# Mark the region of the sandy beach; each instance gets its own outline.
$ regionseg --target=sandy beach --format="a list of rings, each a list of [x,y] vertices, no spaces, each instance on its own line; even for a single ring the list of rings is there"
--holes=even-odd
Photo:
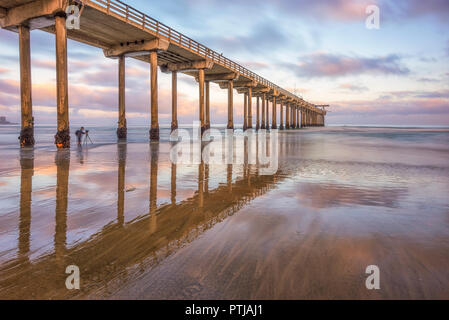
[[[278,169],[273,175],[261,175],[259,164],[249,164],[247,158],[252,149],[246,144],[234,149],[245,160],[240,164],[173,164],[170,160],[170,143],[149,144],[145,137],[133,138],[126,145],[103,140],[92,128],[93,145],[57,152],[44,131],[38,132],[35,150],[19,150],[6,132],[2,132],[0,171],[0,299],[280,299],[449,299],[449,129],[329,127],[278,132]],[[80,267],[81,289],[72,291],[65,288],[66,268],[69,264]],[[380,290],[367,290],[365,268],[376,264],[380,270]]]

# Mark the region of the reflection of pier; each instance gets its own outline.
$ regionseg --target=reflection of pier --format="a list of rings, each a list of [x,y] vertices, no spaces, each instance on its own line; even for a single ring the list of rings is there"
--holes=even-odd
[[[38,297],[43,298],[66,298],[78,293],[87,294],[96,288],[112,280],[120,280],[132,275],[134,268],[147,268],[158,263],[162,259],[196,238],[203,232],[236,212],[249,202],[273,188],[281,173],[273,175],[259,175],[255,166],[243,163],[243,177],[233,179],[233,164],[225,165],[226,180],[214,189],[209,190],[209,165],[201,162],[198,166],[198,191],[190,198],[176,203],[176,165],[171,165],[171,202],[157,208],[157,182],[159,154],[159,144],[151,144],[149,212],[130,222],[125,222],[125,189],[127,144],[119,144],[117,148],[117,220],[108,224],[93,237],[70,248],[67,247],[67,211],[69,184],[70,153],[63,150],[56,152],[55,163],[57,167],[56,188],[56,203],[54,245],[54,252],[32,261],[28,257],[30,245],[30,225],[32,217],[30,205],[33,160],[23,158],[21,162],[22,166],[22,178],[20,215],[19,258],[3,264],[0,270],[0,298]],[[81,292],[68,291],[65,287],[65,267],[73,263],[81,268]],[[25,257],[27,264],[23,263]]]

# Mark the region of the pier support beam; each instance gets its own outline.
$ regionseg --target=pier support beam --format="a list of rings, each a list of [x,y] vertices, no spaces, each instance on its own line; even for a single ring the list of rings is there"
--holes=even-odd
[[[276,98],[274,95],[272,98],[272,129],[277,129],[276,111]]]
[[[286,120],[285,127],[286,129],[290,129],[290,106],[287,102],[286,107]]]
[[[228,118],[227,129],[233,130],[234,129],[233,116],[233,82],[234,81],[230,80],[228,82]]]
[[[199,92],[199,118],[201,129],[201,137],[202,137],[205,130],[206,130],[205,119],[204,114],[205,116],[205,76],[204,69],[199,69],[198,72]]]
[[[205,112],[206,120],[205,118],[206,125],[205,123],[206,129],[210,129],[210,83],[209,81],[205,81],[205,100],[206,98],[205,107],[206,107]]]
[[[55,136],[55,145],[59,148],[70,148],[69,114],[68,95],[68,79],[67,56],[67,40],[66,19],[65,15],[56,15],[55,20],[56,48],[56,69],[57,91],[57,132]]]
[[[294,122],[293,111],[294,109],[293,104],[288,104],[287,107],[288,127],[289,129],[293,129],[294,127]]]
[[[299,122],[300,120],[298,116],[299,114],[299,108],[295,105],[292,111],[292,117],[294,117],[294,126],[292,126],[296,129],[299,128]]]
[[[250,87],[248,87],[248,122],[247,127],[248,129],[252,129],[252,109],[252,88]]]
[[[118,120],[117,137],[119,140],[123,140],[127,138],[127,126],[126,122],[125,103],[125,58],[123,55],[119,57],[119,101]]]
[[[21,130],[19,138],[21,147],[31,147],[35,145],[34,134],[34,124],[32,112],[31,66],[30,51],[30,29],[26,26],[21,25],[18,27],[19,35],[20,68],[20,80],[21,102]]]
[[[256,130],[257,132],[260,128],[260,110],[259,97],[257,97],[256,112],[257,112],[256,121]]]
[[[295,115],[296,119],[295,128],[301,128],[301,120],[302,116],[301,115],[300,109],[301,108],[297,107],[295,109]]]
[[[178,129],[177,108],[177,71],[172,71],[172,115],[171,128],[171,132],[172,132],[177,129]]]
[[[244,93],[244,112],[243,127],[243,131],[246,131],[247,129],[247,122],[248,124],[247,115],[247,106],[248,102],[247,93]]]
[[[261,129],[266,129],[265,120],[265,107],[266,101],[265,94],[263,94],[261,99],[262,101],[262,106],[261,119],[262,117],[261,125]]]
[[[291,122],[291,126],[289,126],[293,129],[296,129],[297,121],[296,114],[297,116],[297,111],[296,106],[292,105],[291,106],[290,111]]]
[[[157,85],[158,79],[157,71],[158,63],[157,51],[150,51],[150,74],[151,96],[151,126],[149,134],[150,136],[150,141],[159,141],[159,133],[158,112],[158,89]]]
[[[300,109],[300,113],[301,119],[300,118],[301,122],[301,128],[305,127],[304,116],[305,118],[305,113],[303,108]]]
[[[267,95],[266,100],[266,129],[268,130],[270,129],[269,114],[269,99]]]
[[[284,118],[284,106],[282,101],[280,104],[280,124],[279,128],[280,130],[284,130],[284,122],[283,124]]]

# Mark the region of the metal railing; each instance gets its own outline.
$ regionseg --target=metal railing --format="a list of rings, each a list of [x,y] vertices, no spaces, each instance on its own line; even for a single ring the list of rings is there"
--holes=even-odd
[[[134,26],[150,33],[159,38],[163,38],[176,45],[195,53],[203,58],[208,59],[233,71],[250,79],[254,80],[263,85],[277,91],[286,96],[302,100],[301,98],[293,94],[262,77],[211,49],[186,36],[151,17],[119,0],[83,0],[84,4],[94,8],[107,14],[118,18]]]

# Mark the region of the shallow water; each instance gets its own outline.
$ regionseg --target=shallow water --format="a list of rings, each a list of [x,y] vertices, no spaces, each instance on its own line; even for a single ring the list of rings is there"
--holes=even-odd
[[[261,163],[248,164],[248,153],[259,152],[267,137],[259,136],[255,145],[235,140],[234,153],[244,161],[231,164],[171,164],[167,129],[161,131],[161,144],[147,144],[146,128],[131,128],[128,144],[114,144],[114,128],[93,128],[91,132],[94,144],[57,153],[51,143],[52,127],[36,128],[37,145],[34,151],[19,151],[14,127],[0,129],[0,298],[41,298],[236,299],[384,299],[449,298],[449,129],[333,127],[279,132],[278,138],[277,172],[263,176]],[[80,269],[81,290],[70,291],[65,288],[65,267],[76,264]],[[377,265],[380,270],[380,290],[366,290],[367,265]]]

